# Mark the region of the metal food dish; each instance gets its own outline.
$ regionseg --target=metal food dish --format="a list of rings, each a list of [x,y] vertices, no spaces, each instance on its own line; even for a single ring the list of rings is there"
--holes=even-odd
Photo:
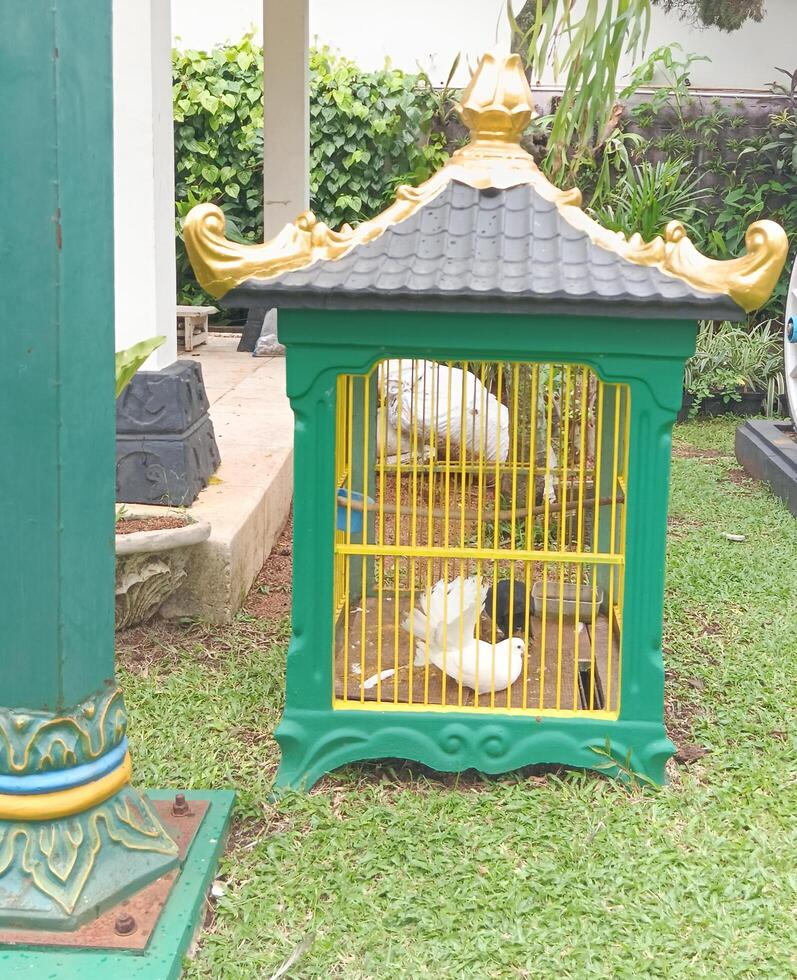
[[[572,583],[565,583],[561,589],[561,611],[564,620],[573,621],[576,617],[576,600],[578,588],[578,619],[582,622],[590,622],[593,617],[593,594],[595,611],[601,609],[604,598],[603,588],[596,586],[586,584],[579,587]],[[557,583],[548,582],[545,599],[543,603],[543,583],[539,581],[534,583],[531,592],[535,616],[542,617],[544,607],[546,607],[546,616],[558,620],[560,609],[560,587]]]

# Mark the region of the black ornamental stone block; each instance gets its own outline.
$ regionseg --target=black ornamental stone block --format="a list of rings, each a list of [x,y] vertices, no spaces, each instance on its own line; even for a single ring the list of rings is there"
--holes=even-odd
[[[117,400],[117,433],[126,435],[155,433],[162,434],[182,434],[208,413],[209,405],[204,386],[201,365],[195,360],[180,360],[159,371],[139,371]]]
[[[160,371],[139,371],[117,401],[116,484],[117,502],[186,506],[191,504],[219,466],[220,457],[211,420],[208,414],[209,403],[205,392],[200,363],[184,360],[175,363]]]
[[[748,474],[769,485],[773,493],[784,501],[791,514],[797,517],[797,435],[790,421],[749,420],[736,430],[735,451],[737,459]]]

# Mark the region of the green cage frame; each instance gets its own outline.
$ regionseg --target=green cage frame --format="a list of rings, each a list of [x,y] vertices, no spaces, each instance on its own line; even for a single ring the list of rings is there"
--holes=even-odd
[[[684,362],[694,351],[697,323],[686,320],[553,316],[281,309],[279,334],[287,352],[287,390],[295,417],[294,577],[291,639],[288,653],[285,709],[275,735],[283,753],[274,788],[308,789],[323,775],[349,762],[395,757],[419,762],[439,771],[477,770],[494,774],[536,764],[557,764],[604,771],[607,738],[613,758],[620,764],[608,773],[622,776],[627,758],[633,771],[658,783],[665,782],[665,763],[675,750],[663,725],[664,669],[661,647],[672,425],[681,406]],[[338,375],[365,372],[385,357],[442,360],[520,360],[588,365],[604,382],[629,384],[631,392],[625,586],[620,713],[616,719],[470,713],[333,708],[333,577],[336,393]]]

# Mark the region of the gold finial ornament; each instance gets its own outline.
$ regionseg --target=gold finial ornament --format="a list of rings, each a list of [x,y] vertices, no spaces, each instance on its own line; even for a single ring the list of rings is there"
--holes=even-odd
[[[485,54],[464,92],[456,110],[470,131],[472,142],[519,143],[520,138],[535,115],[533,97],[519,57],[516,53],[500,60],[491,54]]]
[[[226,239],[224,214],[216,205],[202,204],[192,209],[183,224],[186,249],[200,285],[217,299],[247,280],[266,281],[288,271],[305,268],[319,261],[332,261],[379,236],[389,228],[413,215],[442,192],[452,180],[480,189],[503,189],[526,184],[557,208],[561,217],[599,246],[635,264],[652,267],[709,294],[727,294],[743,311],[755,310],[769,299],[787,258],[788,241],[784,230],[774,221],[758,221],[749,227],[746,236],[747,253],[735,259],[718,262],[699,253],[679,222],[670,222],[663,235],[646,242],[637,233],[629,237],[606,229],[582,209],[582,193],[576,188],[564,191],[554,186],[539,169],[530,154],[520,145],[520,138],[536,112],[531,91],[517,54],[502,57],[484,54],[456,109],[471,132],[471,140],[452,155],[438,172],[417,187],[399,186],[394,202],[376,217],[353,228],[345,225],[336,233],[307,210],[274,238],[260,245],[243,245]]]

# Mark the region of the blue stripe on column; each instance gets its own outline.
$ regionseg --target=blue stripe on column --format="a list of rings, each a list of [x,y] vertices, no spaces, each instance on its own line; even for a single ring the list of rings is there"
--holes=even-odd
[[[0,774],[0,794],[27,795],[50,793],[83,785],[101,778],[121,765],[128,750],[128,741],[125,736],[118,745],[97,759],[76,767],[39,773],[19,775]]]

